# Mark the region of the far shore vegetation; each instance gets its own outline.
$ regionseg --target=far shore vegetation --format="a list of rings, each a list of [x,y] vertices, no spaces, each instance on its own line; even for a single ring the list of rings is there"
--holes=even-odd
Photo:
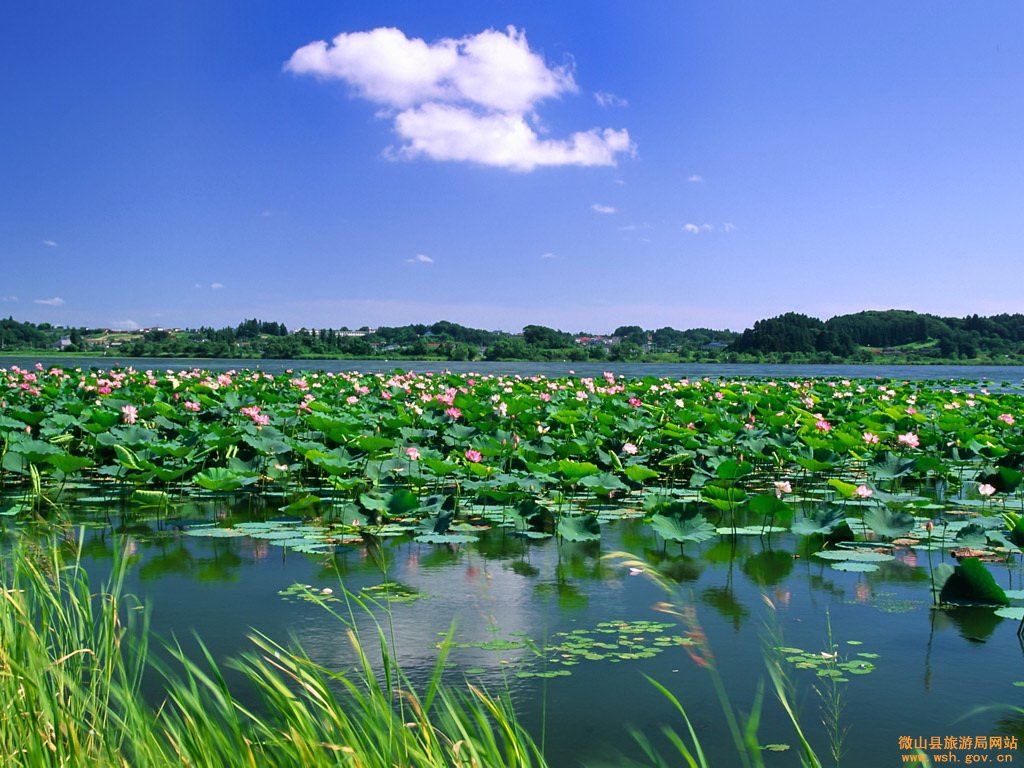
[[[971,364],[1024,365],[1024,314],[1004,314],[992,316],[943,317],[906,310],[885,310],[835,316],[825,321],[794,312],[758,321],[742,332],[704,328],[680,330],[669,327],[648,330],[636,325],[619,326],[610,334],[582,332],[570,333],[539,325],[526,325],[520,333],[475,329],[447,321],[391,327],[289,328],[278,322],[248,319],[233,327],[113,329],[58,326],[48,323],[19,322],[12,317],[0,320],[0,355],[30,354],[40,356],[67,354],[102,357],[164,357],[272,359],[352,359],[482,361],[654,362],[658,363]]]

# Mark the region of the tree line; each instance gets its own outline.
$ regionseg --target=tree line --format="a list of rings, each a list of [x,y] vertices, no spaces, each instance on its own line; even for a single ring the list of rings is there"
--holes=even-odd
[[[471,328],[450,321],[389,327],[351,329],[347,327],[289,330],[283,323],[248,319],[231,328],[151,329],[125,332],[18,322],[11,317],[0,321],[0,352],[29,351],[60,348],[69,353],[103,352],[135,357],[370,358],[472,360],[573,360],[772,362],[869,362],[881,359],[894,362],[978,361],[1024,362],[1024,314],[951,318],[898,309],[839,315],[824,321],[795,311],[758,321],[741,333],[703,328],[680,330],[669,327],[646,329],[637,325],[621,325],[608,336],[584,332],[570,333],[540,325],[526,325],[519,334]]]

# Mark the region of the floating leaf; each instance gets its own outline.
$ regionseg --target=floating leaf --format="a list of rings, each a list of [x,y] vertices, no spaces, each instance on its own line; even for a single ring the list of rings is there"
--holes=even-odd
[[[828,560],[857,562],[866,563],[874,563],[887,562],[895,560],[894,555],[871,551],[860,551],[852,549],[835,549],[833,550],[824,550],[813,553],[815,557]]]
[[[465,544],[477,541],[479,537],[468,534],[460,534],[446,533],[442,534],[428,533],[418,535],[414,537],[414,541],[431,544]]]
[[[879,566],[873,563],[846,561],[835,562],[831,565],[832,569],[839,571],[856,572],[860,572],[864,573],[873,572],[879,570]]]
[[[761,536],[776,533],[783,533],[787,531],[787,528],[776,526],[770,526],[750,525],[746,526],[730,527],[726,526],[716,528],[716,532],[720,535]]]

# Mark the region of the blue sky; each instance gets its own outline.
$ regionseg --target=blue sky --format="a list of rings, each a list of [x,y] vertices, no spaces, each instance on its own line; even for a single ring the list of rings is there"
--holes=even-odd
[[[1024,4],[1017,2],[604,2],[237,1],[79,3],[38,0],[3,4],[0,94],[0,315],[38,322],[109,327],[233,325],[250,316],[313,328],[446,321],[513,331],[533,322],[571,331],[607,332],[622,324],[743,329],[758,319],[794,310],[823,318],[864,309],[904,308],[955,316],[1024,311],[1020,278],[1024,235]]]

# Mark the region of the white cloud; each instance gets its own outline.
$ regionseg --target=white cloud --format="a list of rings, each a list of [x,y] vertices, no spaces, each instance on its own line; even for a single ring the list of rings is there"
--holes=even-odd
[[[692,183],[699,183],[704,181],[703,177],[697,174],[693,174],[688,177],[688,181]]]
[[[431,103],[399,113],[395,119],[395,129],[408,143],[392,154],[407,157],[425,156],[435,160],[472,162],[520,171],[530,171],[539,166],[558,166],[562,165],[599,166],[614,165],[616,153],[631,151],[628,132],[608,129],[574,133],[566,140],[541,139],[522,114],[508,113],[481,114],[471,109],[436,103]]]
[[[734,224],[730,222],[727,222],[722,224],[722,232],[730,232],[735,231],[736,228]]]
[[[130,319],[114,321],[110,326],[111,330],[128,331],[132,331],[139,330],[141,327],[139,323]]]
[[[429,256],[421,253],[417,253],[414,257],[406,259],[406,263],[417,263],[430,264],[434,263],[434,259]]]
[[[627,100],[612,93],[606,92],[595,92],[593,96],[598,105],[604,108],[615,107],[625,107],[629,105]]]
[[[4,296],[0,296],[0,302],[18,302],[18,297],[13,295],[8,295]]]
[[[550,260],[551,259],[558,259],[558,254],[549,251],[541,254],[541,258]]]
[[[489,30],[459,39],[445,38],[433,43],[407,38],[401,30],[381,27],[367,32],[341,33],[330,42],[316,41],[296,50],[284,67],[292,73],[348,82],[360,96],[392,110],[384,115],[393,118],[395,131],[405,143],[388,153],[392,156],[409,158],[423,156],[434,160],[472,162],[527,172],[539,166],[574,165],[615,165],[617,154],[633,152],[627,130],[597,129],[573,133],[568,139],[541,139],[536,128],[535,107],[539,101],[578,91],[569,65],[549,67],[539,55],[530,50],[524,33],[511,26],[504,32]]]
[[[57,242],[53,240],[49,239],[46,239],[42,241],[42,245],[49,247],[57,247]]]
[[[53,306],[62,306],[65,302],[63,298],[59,297],[51,297],[53,298],[38,299],[34,299],[34,303],[42,305]]]
[[[214,290],[218,290],[223,288],[224,286],[222,283],[218,282],[214,282],[209,285],[210,289]]]
[[[691,234],[698,234],[702,232],[710,232],[714,230],[714,228],[711,224],[707,223],[699,225],[692,223],[688,223],[683,226],[683,230]]]
[[[505,33],[491,30],[459,39],[444,38],[431,45],[418,38],[409,40],[402,31],[394,28],[378,28],[370,31],[338,34],[331,43],[316,41],[297,50],[284,67],[294,73],[344,80],[354,86],[361,95],[371,101],[402,109],[429,102],[469,102],[488,109],[510,112],[530,111],[537,101],[578,90],[568,66],[548,68],[542,58],[530,50],[524,33],[510,26]]]
[[[599,213],[606,214],[613,214],[617,212],[617,210],[615,207],[607,205],[594,203],[591,207],[591,209]]]

